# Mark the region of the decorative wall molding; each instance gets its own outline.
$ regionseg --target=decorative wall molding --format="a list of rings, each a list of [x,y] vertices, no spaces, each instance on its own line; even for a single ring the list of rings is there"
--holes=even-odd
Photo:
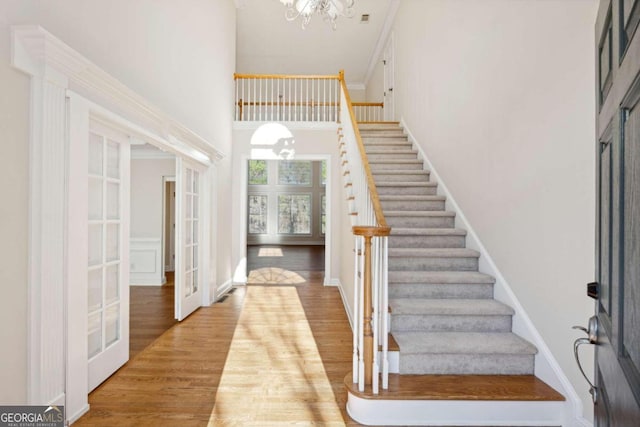
[[[162,238],[130,238],[130,284],[133,286],[160,286],[167,282],[164,276],[162,266]]]
[[[206,164],[222,158],[223,154],[214,148],[211,143],[180,123],[166,115],[155,106],[41,27],[33,25],[12,26],[12,62],[13,66],[32,75],[44,74],[46,79],[57,81],[59,85],[75,91],[91,99],[105,100],[113,110],[122,111],[169,143],[182,149],[186,154],[195,150],[201,152],[206,158],[196,155],[191,157],[200,162]]]
[[[384,50],[386,43],[392,28],[395,17],[400,6],[400,0],[391,0],[383,28],[378,39],[374,50],[369,60],[367,71],[365,75],[364,82],[365,87],[368,85],[375,69],[376,64],[379,62],[381,54]]]

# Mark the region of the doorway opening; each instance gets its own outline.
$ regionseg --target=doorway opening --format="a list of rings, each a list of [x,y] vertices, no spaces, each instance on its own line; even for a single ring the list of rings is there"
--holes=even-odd
[[[322,277],[325,269],[325,248],[327,200],[327,160],[248,160],[247,241],[247,284],[300,284],[312,278]]]
[[[175,223],[175,185],[176,163],[175,156],[164,152],[149,144],[138,144],[131,147],[131,219],[130,242],[130,335],[129,358],[133,358],[176,323],[174,312],[175,301],[174,278],[175,233],[172,228]]]

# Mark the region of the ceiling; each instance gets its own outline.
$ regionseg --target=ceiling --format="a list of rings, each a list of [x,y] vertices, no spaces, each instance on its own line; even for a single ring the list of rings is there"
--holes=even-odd
[[[364,84],[370,61],[383,28],[392,0],[355,0],[355,15],[352,19],[340,17],[337,21],[337,28],[334,32],[330,25],[324,22],[320,16],[314,16],[306,29],[301,29],[301,20],[289,22],[284,18],[285,8],[280,0],[236,0],[237,8],[237,60],[236,69],[238,73],[279,74],[337,74],[339,70],[344,69],[346,82],[353,84]],[[369,24],[359,23],[362,14],[370,14]]]

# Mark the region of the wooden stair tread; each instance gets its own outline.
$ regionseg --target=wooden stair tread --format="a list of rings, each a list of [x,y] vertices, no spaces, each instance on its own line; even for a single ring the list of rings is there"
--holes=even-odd
[[[400,351],[400,349],[399,345],[391,333],[388,336],[388,351]],[[382,345],[379,345],[379,351],[382,351]]]
[[[344,382],[348,392],[355,396],[365,399],[378,400],[467,400],[490,401],[565,401],[564,396],[538,378],[532,375],[409,375],[389,374],[389,387],[386,391],[380,387],[380,392],[376,395],[372,393],[370,387],[366,387],[364,392],[358,391],[358,385],[352,382],[353,376],[351,372],[345,376]]]

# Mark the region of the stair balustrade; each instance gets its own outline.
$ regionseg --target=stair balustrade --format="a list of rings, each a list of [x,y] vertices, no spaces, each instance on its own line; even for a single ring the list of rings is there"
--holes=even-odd
[[[353,102],[352,105],[354,110],[356,121],[359,123],[379,123],[384,121],[384,103],[357,102]]]
[[[390,229],[385,220],[371,170],[357,124],[359,120],[363,122],[376,122],[382,120],[383,103],[352,103],[344,77],[344,71],[336,75],[272,75],[234,74],[236,85],[235,121],[332,122],[339,124],[339,138],[341,161],[349,204],[351,223],[355,241],[354,305],[353,380],[363,392],[369,386],[374,394],[379,393],[380,378],[384,389],[388,388],[389,363],[388,358],[389,315],[388,308],[388,239]]]
[[[307,122],[334,122],[338,121],[340,104],[339,93],[339,75],[282,75],[234,74],[236,86],[235,121],[284,121]]]
[[[367,386],[371,386],[371,391],[375,394],[379,393],[379,380],[382,379],[382,389],[388,388],[389,365],[388,360],[388,339],[389,327],[388,304],[388,237],[391,229],[386,223],[371,170],[357,124],[355,113],[345,81],[343,71],[340,75],[341,97],[339,140],[343,169],[349,172],[344,174],[351,213],[352,228],[355,238],[354,301],[354,311],[355,315],[353,351],[353,382],[358,384],[358,389],[363,392]]]

